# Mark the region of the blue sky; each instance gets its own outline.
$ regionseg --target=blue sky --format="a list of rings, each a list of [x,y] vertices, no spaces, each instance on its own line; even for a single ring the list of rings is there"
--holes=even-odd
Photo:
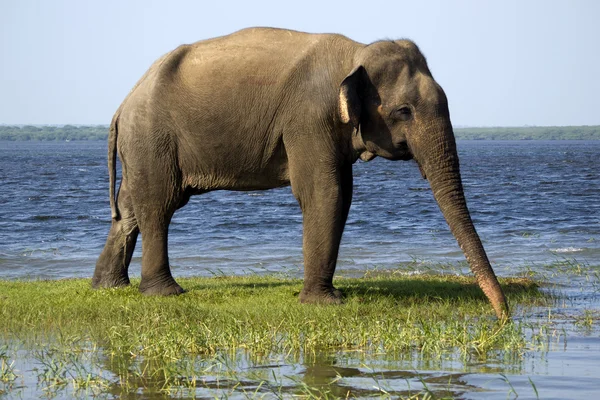
[[[133,85],[154,60],[178,45],[225,34],[250,26],[273,26],[313,32],[337,32],[364,43],[386,38],[410,38],[416,42],[427,57],[431,71],[448,95],[454,125],[483,126],[563,125],[600,125],[600,1],[399,1],[262,1],[258,0],[209,2],[195,1],[152,1],[0,0],[0,124],[108,124],[115,110]]]

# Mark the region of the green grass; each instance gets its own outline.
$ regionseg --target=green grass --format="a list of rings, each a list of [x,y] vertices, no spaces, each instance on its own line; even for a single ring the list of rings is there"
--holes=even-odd
[[[359,349],[367,351],[403,351],[410,349],[435,353],[448,349],[474,350],[482,354],[489,350],[524,345],[515,342],[514,327],[498,325],[489,305],[471,278],[451,276],[389,276],[358,279],[340,279],[335,283],[348,296],[343,306],[302,305],[298,303],[297,295],[301,288],[301,280],[254,276],[180,279],[180,284],[189,291],[180,297],[142,297],[137,290],[137,282],[125,289],[92,290],[88,280],[81,280],[0,282],[0,318],[3,322],[0,332],[7,336],[27,337],[34,335],[79,335],[114,353],[128,353],[148,357],[178,358],[183,354],[211,354],[224,349],[233,350],[243,348],[258,354],[284,353],[328,349]],[[536,304],[545,300],[533,282],[526,279],[510,279],[502,281],[510,302]]]
[[[119,392],[135,392],[140,387],[151,388],[158,393],[189,393],[199,387],[213,385],[206,376],[232,383],[229,387],[263,393],[283,390],[268,376],[252,378],[261,385],[244,389],[240,384],[248,375],[240,376],[239,358],[249,365],[276,358],[301,357],[305,359],[329,352],[359,352],[366,357],[384,354],[388,357],[400,358],[414,356],[436,359],[457,357],[462,359],[496,357],[501,353],[515,358],[536,345],[525,335],[523,324],[497,321],[489,304],[472,278],[446,275],[403,275],[391,273],[371,273],[362,278],[339,278],[335,283],[346,295],[345,304],[337,306],[299,304],[297,296],[302,286],[301,280],[267,276],[216,277],[179,279],[179,283],[189,292],[177,297],[145,297],[139,294],[136,280],[130,287],[119,289],[91,290],[89,280],[80,279],[52,281],[0,281],[0,341],[27,349],[36,365],[37,381],[47,390],[87,390],[103,392],[117,386]],[[539,291],[536,283],[528,278],[500,279],[511,306],[516,311],[549,304],[553,300]],[[0,379],[15,381],[17,373],[11,363],[9,351],[3,351]],[[301,383],[292,386],[294,391],[308,396],[311,391]]]

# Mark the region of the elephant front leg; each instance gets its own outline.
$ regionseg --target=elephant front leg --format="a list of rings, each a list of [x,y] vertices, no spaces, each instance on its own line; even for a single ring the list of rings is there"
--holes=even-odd
[[[300,294],[300,302],[305,303],[322,303],[337,304],[341,303],[341,292],[333,287],[333,279],[342,235],[351,199],[351,171],[349,181],[344,176],[333,179],[327,179],[316,187],[301,191],[305,197],[299,198],[303,213],[303,241],[304,263],[304,287]]]

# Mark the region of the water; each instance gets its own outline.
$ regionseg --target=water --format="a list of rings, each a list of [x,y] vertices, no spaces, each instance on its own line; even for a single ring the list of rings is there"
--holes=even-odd
[[[560,260],[574,260],[583,265],[600,266],[600,142],[570,141],[501,142],[463,141],[459,145],[463,181],[472,216],[496,273],[510,277],[528,270],[541,270]],[[110,225],[105,142],[44,143],[40,142],[0,142],[0,279],[91,277]],[[600,396],[599,369],[596,363],[600,349],[597,325],[586,331],[562,327],[557,319],[558,340],[547,350],[530,352],[523,360],[503,363],[495,359],[481,364],[448,363],[436,366],[416,361],[365,359],[346,354],[329,355],[322,361],[279,363],[275,366],[251,366],[265,369],[265,375],[292,376],[310,383],[328,382],[339,373],[340,396],[348,387],[369,397],[380,393],[372,388],[376,378],[383,388],[399,393],[418,392],[424,382],[432,389],[450,388],[449,393],[460,398],[506,398],[512,385],[522,399],[535,397],[530,377],[543,398],[592,398]],[[170,231],[170,259],[175,277],[221,273],[230,274],[285,271],[300,276],[302,265],[301,213],[289,187],[261,192],[214,192],[192,198],[189,204],[175,214]],[[370,268],[391,268],[406,262],[455,263],[464,259],[415,164],[374,159],[371,163],[356,163],[354,200],[340,251],[338,273],[351,274]],[[560,312],[580,312],[600,309],[600,291],[582,278],[558,282],[569,303]],[[140,248],[139,243],[131,267],[131,276],[139,276]],[[27,369],[25,355],[19,362]],[[504,372],[510,385],[498,375]]]
[[[494,267],[498,275],[509,275],[525,266],[552,262],[563,256],[593,263],[600,260],[600,142],[459,142],[463,181],[472,216]],[[1,142],[0,147],[0,277],[7,279],[28,277],[44,278],[90,277],[109,228],[108,181],[105,142]],[[176,276],[200,275],[221,271],[227,275],[254,271],[276,271],[282,268],[302,268],[301,213],[288,187],[269,191],[247,192],[217,191],[193,198],[188,205],[176,213],[170,229],[170,260]],[[414,260],[437,262],[456,262],[463,257],[415,164],[375,159],[370,163],[356,163],[354,200],[341,247],[338,272],[377,267],[389,267]],[[139,244],[132,265],[132,275],[139,274]]]

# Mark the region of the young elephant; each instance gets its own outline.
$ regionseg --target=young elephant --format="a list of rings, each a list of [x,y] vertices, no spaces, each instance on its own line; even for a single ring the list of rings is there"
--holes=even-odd
[[[167,252],[168,227],[175,210],[185,205],[191,196],[214,190],[258,190],[290,185],[303,213],[304,286],[300,296],[300,302],[340,302],[340,293],[332,284],[340,242],[352,199],[352,165],[359,157],[366,161],[378,156],[393,160],[416,160],[424,178],[428,179],[437,202],[477,278],[478,283],[492,304],[499,319],[509,314],[503,293],[472,223],[464,197],[454,136],[445,94],[433,78],[424,57],[415,44],[407,40],[381,41],[364,45],[337,34],[311,34],[279,29],[256,28],[243,30],[230,35],[181,46],[157,60],[135,86],[117,111],[110,126],[108,154],[112,223],[106,244],[97,262],[93,280],[94,288],[129,285],[128,268],[139,231],[143,234],[141,291],[146,294],[170,295],[184,292],[171,275]],[[116,152],[122,162],[122,180],[115,200]]]

